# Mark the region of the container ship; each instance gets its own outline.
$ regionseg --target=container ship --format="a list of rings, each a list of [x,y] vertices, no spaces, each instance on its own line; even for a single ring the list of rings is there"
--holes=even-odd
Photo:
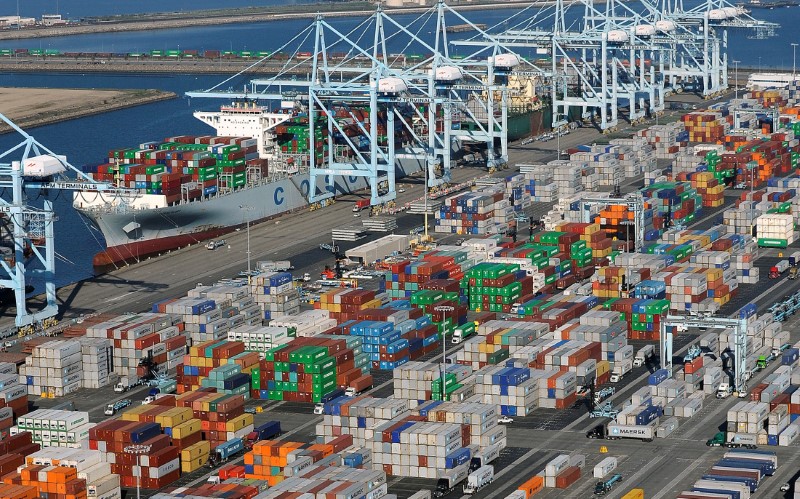
[[[308,166],[310,153],[323,159],[328,150],[323,130],[312,142],[308,136],[308,118],[296,110],[271,111],[265,108],[247,104],[223,106],[219,112],[196,112],[196,117],[216,129],[216,136],[176,136],[130,148],[109,151],[106,163],[84,168],[93,179],[126,189],[125,194],[96,192],[89,189],[74,192],[73,207],[89,218],[105,237],[106,249],[94,256],[93,266],[102,268],[179,248],[228,233],[250,221],[255,222],[307,207],[310,188],[323,192],[327,187],[322,179],[311,187]],[[398,178],[420,171],[425,163],[424,150],[405,147],[396,154],[395,170]],[[335,184],[335,195],[345,194],[369,187],[364,177],[337,177]]]

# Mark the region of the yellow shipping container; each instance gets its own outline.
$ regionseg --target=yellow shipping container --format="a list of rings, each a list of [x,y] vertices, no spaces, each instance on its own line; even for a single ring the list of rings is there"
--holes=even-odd
[[[155,422],[159,424],[164,428],[172,428],[192,419],[193,411],[187,407],[177,407],[171,409],[156,417]]]
[[[184,473],[190,473],[199,469],[203,467],[208,461],[208,455],[207,455],[188,460],[181,459],[180,463],[181,465],[181,471]]]
[[[644,490],[639,488],[635,489],[633,489],[620,498],[622,499],[644,499]]]
[[[181,461],[191,461],[200,457],[205,456],[207,462],[207,458],[210,452],[210,443],[207,441],[202,441],[187,447],[181,451]]]
[[[226,425],[226,431],[230,432],[234,432],[254,423],[254,418],[253,414],[246,413],[227,422]]]
[[[605,360],[596,363],[596,373],[599,377],[600,376],[610,371],[610,366],[609,361]]]
[[[172,428],[172,438],[181,439],[198,432],[201,431],[202,424],[199,419],[191,419]]]

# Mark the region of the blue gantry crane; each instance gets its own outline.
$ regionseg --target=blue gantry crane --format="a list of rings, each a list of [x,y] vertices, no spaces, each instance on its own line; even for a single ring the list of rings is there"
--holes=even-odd
[[[7,117],[0,113],[0,119],[22,138],[21,142],[0,154],[0,189],[11,191],[11,199],[0,198],[0,212],[4,217],[13,245],[14,258],[9,261],[0,260],[0,287],[13,290],[16,310],[15,325],[21,327],[42,323],[56,316],[58,312],[55,283],[55,255],[54,224],[56,220],[52,201],[45,198],[41,208],[29,205],[25,190],[38,189],[45,194],[50,190],[78,190],[93,189],[106,192],[120,191],[116,186],[96,182],[68,163],[66,157],[54,153],[20,128]],[[30,312],[26,305],[26,280],[28,275],[40,275],[44,281],[46,302],[41,310]],[[28,252],[30,258],[40,263],[41,269],[25,265]]]

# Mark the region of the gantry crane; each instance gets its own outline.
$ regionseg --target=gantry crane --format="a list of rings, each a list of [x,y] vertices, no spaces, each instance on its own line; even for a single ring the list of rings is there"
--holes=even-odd
[[[0,210],[12,226],[10,230],[13,241],[14,261],[12,265],[0,259],[0,286],[14,290],[16,311],[15,324],[20,327],[36,324],[57,315],[58,311],[55,284],[55,254],[54,225],[56,218],[51,200],[45,198],[42,209],[28,205],[25,190],[38,189],[45,193],[49,190],[94,190],[106,192],[120,192],[117,188],[108,184],[95,182],[78,169],[69,164],[64,156],[58,156],[20,128],[4,115],[0,114],[0,119],[11,127],[13,131],[22,136],[22,142],[0,154],[0,189],[9,189],[12,195],[10,200],[0,198]],[[26,305],[26,274],[41,275],[45,283],[46,302],[44,308],[35,312],[29,312]],[[25,247],[30,247],[32,257],[42,265],[41,269],[28,269],[26,265]],[[74,174],[77,179],[69,178],[67,174]]]
[[[747,352],[747,334],[748,322],[752,315],[744,311],[748,307],[744,308],[736,318],[729,318],[697,315],[683,316],[670,314],[660,322],[660,358],[662,367],[670,372],[672,376],[673,340],[673,329],[685,330],[690,327],[720,329],[731,329],[734,334],[734,363],[733,367],[734,375],[734,387],[739,396],[745,396],[747,392],[747,383],[748,373],[746,360]]]
[[[584,193],[579,202],[581,207],[583,223],[592,223],[592,216],[591,209],[593,206],[622,205],[626,206],[634,215],[633,231],[634,235],[635,251],[640,252],[644,243],[644,231],[645,227],[644,214],[644,201],[642,193],[637,191],[623,195],[615,193],[610,194],[606,193]]]

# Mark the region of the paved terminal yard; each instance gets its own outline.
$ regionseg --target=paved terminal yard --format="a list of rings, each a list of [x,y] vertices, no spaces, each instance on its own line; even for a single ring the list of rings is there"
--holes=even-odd
[[[0,112],[24,129],[129,107],[175,98],[176,93],[150,89],[140,90],[57,89],[49,88],[20,88],[0,87]],[[0,125],[0,133],[10,132],[11,128],[3,122]]]
[[[586,432],[606,419],[589,419],[585,400],[566,410],[537,409],[532,416],[516,419],[508,428],[508,446],[495,463],[496,479],[493,485],[473,496],[479,499],[503,498],[560,453],[586,453],[586,465],[581,480],[567,490],[545,489],[537,498],[591,498],[594,482],[590,469],[607,455],[617,457],[624,481],[606,496],[617,499],[633,487],[643,487],[646,498],[669,498],[686,489],[721,457],[724,449],[705,447],[705,442],[725,425],[726,411],[740,399],[706,398],[701,412],[685,422],[668,438],[647,443],[632,440],[600,441],[586,438]],[[226,236],[229,246],[211,252],[198,245],[111,272],[89,281],[63,288],[59,293],[66,318],[92,312],[148,311],[151,303],[168,297],[181,296],[200,282],[210,283],[246,268],[246,233],[242,231]],[[330,254],[317,248],[320,243],[329,242],[330,228],[357,220],[350,210],[355,196],[349,196],[332,206],[314,213],[295,213],[251,228],[252,259],[290,259],[296,267],[295,273],[317,273],[333,262]],[[767,280],[767,269],[779,259],[779,250],[762,248],[758,264],[763,276],[758,284],[741,286],[737,297],[721,310],[727,315],[748,303],[755,302],[762,313],[778,298],[800,289],[800,280]],[[311,405],[286,402],[251,401],[249,405],[266,407],[264,411],[255,415],[256,424],[270,420],[281,420],[285,439],[306,442],[314,439],[316,423],[322,418],[312,414]],[[102,421],[102,409],[111,399],[130,398],[136,403],[146,395],[143,387],[120,396],[107,387],[99,390],[82,390],[65,398],[39,400],[38,405],[46,408],[73,399],[78,410],[88,410],[92,421]],[[777,489],[800,469],[800,455],[794,447],[768,447],[778,454],[780,466],[774,476],[765,480],[754,497],[774,499],[783,496]],[[556,141],[512,146],[511,163],[540,162],[555,158]],[[620,407],[635,390],[647,384],[647,376],[653,368],[638,367],[618,384],[611,400]],[[434,480],[389,477],[389,492],[405,498],[421,489],[434,489]],[[561,149],[600,140],[595,131],[579,130],[561,139]],[[404,179],[405,192],[399,195],[399,205],[422,195],[422,178]],[[696,342],[700,331],[691,329],[675,338],[675,357],[682,357],[692,342]],[[392,393],[390,372],[376,371],[374,395],[386,397]],[[717,222],[725,207],[705,211],[692,228],[706,228]],[[207,469],[182,476],[173,486],[202,483],[212,471]],[[421,216],[398,215],[398,233],[421,225]],[[783,327],[791,333],[791,343],[800,340],[799,317],[793,317]],[[455,169],[453,179],[457,182],[481,173],[473,169]],[[751,378],[748,386],[753,387],[774,370],[775,364]],[[537,218],[548,210],[542,203],[536,203],[530,214]],[[740,193],[732,191],[725,196],[728,207]],[[356,243],[339,243],[343,249],[366,242],[362,240]],[[461,498],[460,487],[446,497]],[[624,189],[630,190],[640,179],[632,179]],[[630,343],[637,349],[645,343],[633,339]],[[440,351],[422,360],[432,360],[441,355]],[[461,346],[448,345],[448,355]],[[458,235],[441,238],[451,243]],[[601,446],[607,447],[608,454],[600,454]],[[154,494],[147,490],[142,497]],[[524,227],[520,236],[528,235]]]

